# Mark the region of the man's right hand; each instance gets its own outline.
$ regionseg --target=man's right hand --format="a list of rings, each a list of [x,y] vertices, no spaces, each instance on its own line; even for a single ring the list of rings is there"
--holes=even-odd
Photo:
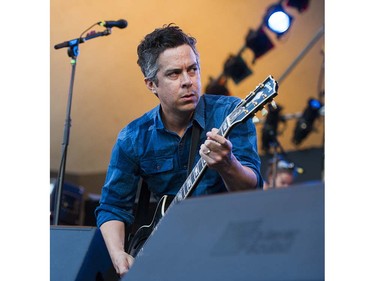
[[[115,254],[114,253],[113,260],[113,264],[117,274],[119,274],[121,278],[122,277],[127,273],[133,264],[134,260],[134,258],[130,255],[127,253],[123,251],[122,251]]]
[[[124,251],[125,231],[125,227],[124,222],[113,220],[103,223],[100,228],[102,234],[114,267],[117,273],[121,277],[125,275],[129,270],[133,264],[134,258],[130,255]]]

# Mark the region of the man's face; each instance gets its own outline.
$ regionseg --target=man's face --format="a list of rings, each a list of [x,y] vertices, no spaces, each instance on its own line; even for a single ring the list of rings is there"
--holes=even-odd
[[[192,114],[199,100],[201,92],[201,87],[200,72],[197,57],[189,45],[183,45],[178,47],[165,50],[159,57],[158,60],[159,69],[157,75],[158,85],[150,81],[146,81],[147,86],[157,95],[160,100],[161,106],[164,114],[170,114],[179,116],[188,114]]]
[[[276,188],[286,187],[292,184],[293,182],[293,177],[292,173],[288,172],[279,172],[277,175],[275,185],[276,183]]]

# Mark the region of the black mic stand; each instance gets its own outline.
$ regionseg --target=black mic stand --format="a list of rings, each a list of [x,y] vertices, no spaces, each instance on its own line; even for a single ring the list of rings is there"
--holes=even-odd
[[[101,36],[106,36],[111,34],[111,29],[107,28],[104,32],[92,32],[84,38],[81,37],[77,39],[70,40],[70,41],[55,45],[55,49],[59,49],[64,47],[68,47],[67,55],[71,58],[71,62],[72,68],[71,75],[68,98],[64,131],[62,147],[62,156],[59,169],[57,181],[57,188],[55,191],[54,214],[53,217],[53,225],[58,225],[59,222],[60,210],[62,195],[64,180],[65,171],[70,132],[71,122],[71,117],[70,119],[73,93],[73,88],[75,76],[77,61],[77,57],[79,54],[79,50],[78,45],[88,40]]]
[[[272,161],[272,188],[275,188],[276,186],[276,180],[278,169],[277,170],[278,159],[278,155],[285,155],[285,152],[283,148],[277,138],[276,135],[274,135],[272,140],[270,143],[270,147],[271,147],[273,151],[272,156],[273,154]],[[280,153],[278,152],[278,148],[280,149]]]

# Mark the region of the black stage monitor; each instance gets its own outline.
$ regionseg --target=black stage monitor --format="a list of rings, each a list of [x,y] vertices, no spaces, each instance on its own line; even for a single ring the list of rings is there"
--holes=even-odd
[[[248,281],[253,280],[266,281],[303,281],[324,280],[324,186],[320,181],[316,183],[297,185],[283,189],[278,189],[237,192],[187,199],[173,206],[160,221],[157,229],[145,244],[143,249],[136,258],[133,266],[125,277],[120,280],[129,281],[189,281],[194,280],[217,281]]]
[[[117,281],[119,278],[114,269],[99,228],[93,227],[65,226],[50,226],[50,281]]]

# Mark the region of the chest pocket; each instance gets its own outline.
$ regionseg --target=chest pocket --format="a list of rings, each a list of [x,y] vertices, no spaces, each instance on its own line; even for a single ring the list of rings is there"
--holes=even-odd
[[[143,173],[149,175],[153,174],[157,174],[165,172],[170,171],[173,169],[173,157],[169,157],[171,158],[161,158],[141,161],[140,166],[141,164],[141,169]]]

